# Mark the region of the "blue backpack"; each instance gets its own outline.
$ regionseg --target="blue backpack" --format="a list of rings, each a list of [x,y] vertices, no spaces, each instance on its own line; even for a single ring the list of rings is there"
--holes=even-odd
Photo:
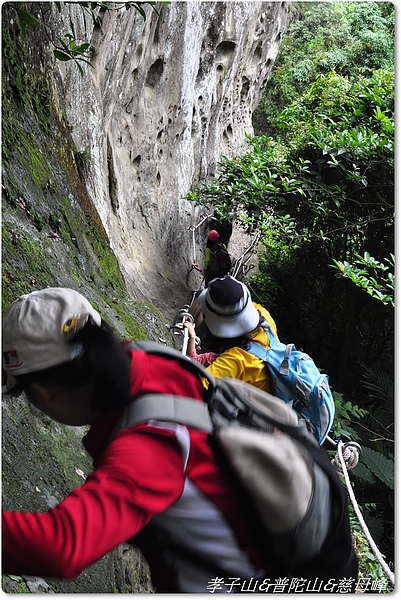
[[[335,403],[329,385],[328,375],[320,373],[313,360],[308,354],[296,350],[294,344],[286,344],[279,342],[276,336],[268,323],[264,320],[263,327],[270,341],[270,350],[253,341],[247,350],[265,362],[271,372],[274,387],[273,394],[290,404],[295,411],[312,423],[315,435],[321,446],[332,427],[335,413]]]

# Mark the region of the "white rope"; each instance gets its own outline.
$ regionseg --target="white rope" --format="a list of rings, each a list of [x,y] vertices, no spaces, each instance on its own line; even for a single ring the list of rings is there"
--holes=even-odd
[[[343,473],[347,487],[355,512],[357,515],[366,537],[377,559],[391,583],[394,587],[395,581],[394,574],[385,562],[379,550],[370,534],[356,500],[349,478],[346,465],[343,454],[343,442],[339,441],[337,445],[339,460],[342,467]]]

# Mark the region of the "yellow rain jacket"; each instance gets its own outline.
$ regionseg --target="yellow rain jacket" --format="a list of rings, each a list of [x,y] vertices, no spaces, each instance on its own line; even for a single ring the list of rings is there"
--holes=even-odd
[[[237,347],[232,347],[219,355],[207,369],[216,379],[226,377],[239,379],[251,384],[267,392],[273,393],[271,378],[268,368],[261,359],[241,348]],[[265,308],[259,304],[253,303],[256,308],[267,321],[277,336],[277,328],[275,323],[269,312]],[[270,346],[269,340],[262,327],[253,340],[268,349]],[[203,381],[205,388],[208,385],[206,380]]]

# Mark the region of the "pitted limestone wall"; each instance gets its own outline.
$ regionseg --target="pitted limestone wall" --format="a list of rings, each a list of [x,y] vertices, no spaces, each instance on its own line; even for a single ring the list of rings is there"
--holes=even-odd
[[[245,151],[245,133],[253,133],[251,118],[272,68],[286,24],[288,5],[284,2],[190,2],[156,4],[158,13],[147,6],[145,21],[135,9],[99,13],[100,25],[86,32],[79,7],[69,6],[77,30],[87,39],[91,35],[93,69],[86,67],[82,78],[73,63],[59,63],[61,77],[60,93],[78,152],[85,158],[85,180],[124,272],[130,292],[137,297],[144,295],[160,304],[160,290],[164,289],[165,295],[175,294],[192,262],[192,238],[187,228],[197,223],[199,213],[192,204],[181,199],[195,183],[214,177],[221,155],[230,157]],[[205,228],[197,231],[197,252],[202,258]]]

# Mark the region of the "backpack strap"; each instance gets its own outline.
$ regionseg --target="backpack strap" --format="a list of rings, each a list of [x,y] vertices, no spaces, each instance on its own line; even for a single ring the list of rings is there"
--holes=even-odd
[[[277,348],[281,345],[276,335],[268,322],[266,320],[262,322],[262,326],[269,340],[270,348],[268,349],[257,342],[251,341],[246,351],[259,358],[266,363],[269,363],[268,358],[270,349]],[[284,357],[280,365],[280,374],[288,377],[289,369],[289,359],[292,351],[296,349],[294,344],[287,344]],[[275,386],[280,389],[289,397],[291,396],[291,391],[282,381],[275,379]]]
[[[269,339],[270,345],[272,347],[280,343],[273,329],[266,319],[261,324],[265,332]]]
[[[128,343],[125,347],[134,350],[142,350],[147,353],[178,361],[184,368],[195,376],[206,378],[209,383],[208,389],[205,393],[204,401],[197,400],[172,394],[146,394],[132,401],[127,407],[111,433],[110,440],[122,429],[153,419],[163,421],[176,422],[204,431],[209,434],[213,429],[207,402],[211,397],[215,388],[215,381],[213,376],[199,363],[182,354],[173,348],[159,344],[155,342],[141,340]]]
[[[190,398],[169,394],[147,394],[131,402],[126,409],[122,417],[118,422],[112,432],[111,437],[114,437],[119,430],[153,419],[161,421],[177,422],[181,424],[201,430],[207,433],[212,433],[213,428],[207,404],[201,401]]]
[[[265,362],[268,362],[268,353],[272,347],[268,349],[256,342],[252,341],[247,349],[247,351],[253,354]],[[287,376],[289,372],[289,362],[290,356],[292,351],[296,349],[294,344],[287,344],[286,346],[284,358],[280,365],[280,374]]]
[[[270,348],[266,348],[257,342],[252,341],[249,346],[247,351],[261,359],[267,362],[268,353],[270,349],[277,348],[282,345],[279,341],[270,324],[266,320],[262,322],[262,326],[269,340]],[[283,375],[288,375],[288,362],[292,351],[296,349],[294,344],[287,344],[283,361],[280,366],[280,373]]]

